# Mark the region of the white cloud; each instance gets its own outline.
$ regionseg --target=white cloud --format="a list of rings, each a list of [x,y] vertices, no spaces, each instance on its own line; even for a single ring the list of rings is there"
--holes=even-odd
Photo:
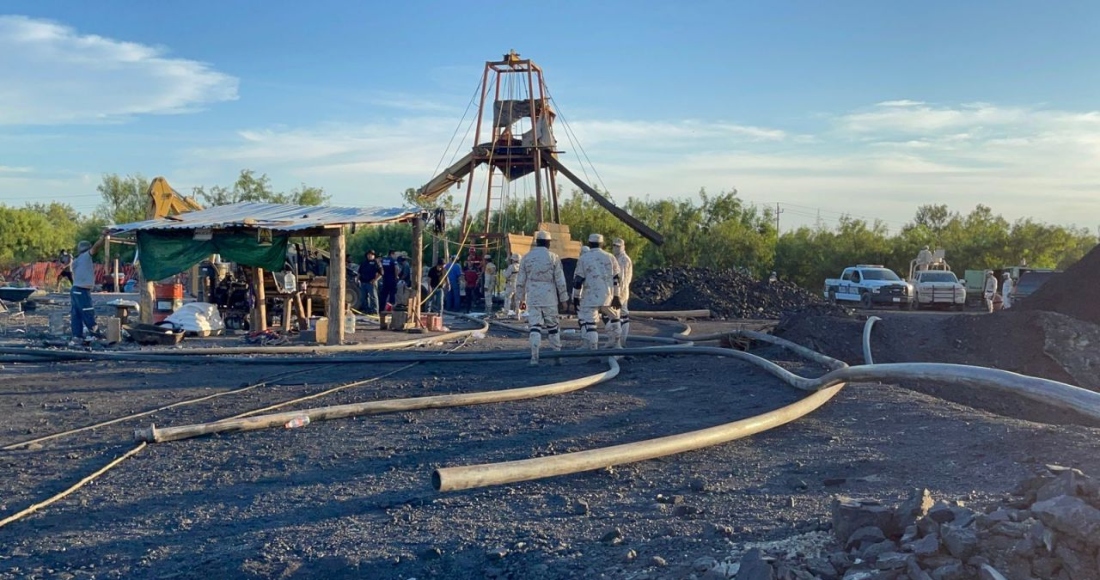
[[[918,204],[943,203],[964,212],[983,202],[1010,219],[1029,217],[1055,223],[1096,224],[1100,214],[1100,113],[1065,111],[979,103],[945,106],[907,100],[888,102],[830,117],[831,127],[811,136],[772,128],[688,120],[675,121],[575,120],[570,124],[599,173],[599,183],[621,200],[630,195],[659,197],[691,195],[702,186],[714,191],[736,187],[746,199],[836,208],[858,215],[881,217],[894,226],[910,219]],[[223,162],[234,169],[278,167],[281,173],[327,188],[337,203],[395,203],[398,191],[427,182],[455,129],[456,119],[438,115],[296,128],[276,127],[241,131],[234,142],[196,153],[204,164]],[[582,175],[581,152],[567,141],[563,127],[557,130],[564,163]],[[471,137],[460,131],[443,165],[469,150]],[[787,223],[799,223],[793,210]]]
[[[237,99],[237,79],[212,69],[209,65],[197,61],[165,56],[165,49],[93,35],[84,35],[69,27],[57,23],[20,16],[0,16],[0,79],[4,80],[0,94],[0,125],[29,125],[102,122],[143,114],[175,114],[193,111],[207,104]]]
[[[29,173],[33,170],[29,167],[17,167],[0,165],[0,174],[22,174]]]

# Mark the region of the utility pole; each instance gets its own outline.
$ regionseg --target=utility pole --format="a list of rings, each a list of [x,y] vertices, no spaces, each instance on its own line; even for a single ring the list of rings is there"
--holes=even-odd
[[[778,253],[779,240],[780,214],[784,211],[780,208],[780,204],[778,201],[776,204],[775,220],[776,232],[776,239],[774,251],[773,266],[773,271],[777,272],[779,268],[778,265]]]

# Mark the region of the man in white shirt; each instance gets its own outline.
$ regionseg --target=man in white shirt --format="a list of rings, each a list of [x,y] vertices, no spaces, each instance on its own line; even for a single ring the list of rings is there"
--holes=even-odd
[[[95,284],[94,264],[92,256],[103,244],[105,237],[101,235],[97,241],[93,243],[83,240],[78,243],[76,255],[72,262],[73,285],[70,292],[71,304],[71,328],[74,341],[79,340],[90,341],[93,336],[97,335],[96,326],[95,311],[92,303],[91,294]],[[89,331],[89,335],[85,336],[84,328]]]

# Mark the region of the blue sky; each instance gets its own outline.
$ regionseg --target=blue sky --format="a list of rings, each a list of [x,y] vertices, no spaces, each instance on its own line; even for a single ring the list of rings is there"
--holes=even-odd
[[[884,220],[894,228],[909,219],[919,203],[944,203],[965,212],[982,202],[1010,219],[1025,217],[1094,228],[1100,223],[1100,44],[1100,4],[1093,2],[682,2],[296,2],[87,2],[14,0],[0,5],[0,202],[14,204],[57,198],[87,212],[99,201],[94,190],[103,173],[163,175],[182,193],[200,185],[230,184],[242,167],[268,174],[278,190],[305,184],[322,187],[343,205],[398,205],[400,190],[426,182],[456,151],[447,148],[480,77],[482,63],[513,49],[539,63],[562,114],[599,174],[598,182],[619,199],[627,196],[676,197],[736,187],[746,201],[785,204],[784,226],[813,222],[819,213],[828,225],[843,212]],[[566,163],[579,169],[578,147],[557,127]],[[524,196],[530,188],[517,182],[511,192]]]

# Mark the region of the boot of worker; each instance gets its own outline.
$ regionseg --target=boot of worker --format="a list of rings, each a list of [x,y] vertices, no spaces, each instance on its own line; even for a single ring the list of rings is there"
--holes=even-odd
[[[620,320],[620,346],[625,347],[629,335],[630,327],[630,322],[628,316],[623,316]]]
[[[609,348],[616,349],[623,349],[622,340],[622,333],[620,320],[612,319],[609,325],[610,337]]]
[[[561,352],[562,344],[559,327],[553,327],[548,332],[549,340],[552,350],[556,352]],[[560,366],[562,362],[561,358],[555,357],[552,363],[555,366]]]
[[[537,366],[539,363],[539,351],[541,343],[541,329],[532,327],[529,334],[529,339],[531,350],[531,358],[529,364],[531,366]]]

